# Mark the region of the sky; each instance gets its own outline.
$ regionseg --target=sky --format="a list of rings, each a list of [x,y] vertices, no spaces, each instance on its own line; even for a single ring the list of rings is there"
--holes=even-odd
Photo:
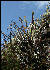
[[[46,8],[46,5],[48,5],[48,1],[1,1],[1,29],[6,35],[7,31],[6,30],[9,25],[10,24],[11,24],[12,19],[13,21],[18,22],[20,16],[23,20],[24,18],[25,15],[26,17],[27,21],[31,22],[32,18],[32,11],[34,11],[34,19],[39,18],[40,18],[40,14],[41,15],[45,12]],[[20,24],[22,23],[17,23],[18,26],[22,25]],[[25,25],[25,24],[24,23],[24,25]],[[28,23],[28,25],[29,25],[29,24]]]

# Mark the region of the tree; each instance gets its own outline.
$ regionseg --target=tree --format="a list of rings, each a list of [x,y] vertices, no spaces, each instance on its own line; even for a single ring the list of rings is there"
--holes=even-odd
[[[2,33],[4,37],[3,41],[4,39],[4,43],[0,45],[3,45],[3,49],[1,49],[1,69],[4,70],[37,70],[35,69],[40,70],[47,70],[49,68],[48,57],[48,47],[49,49],[48,45],[50,45],[49,42],[48,37],[49,39],[48,33],[50,33],[49,30],[50,30],[49,26],[50,28],[49,24],[50,25],[49,23],[50,19],[50,12],[48,8],[49,8],[47,5],[47,12],[46,13],[42,15],[40,19],[34,20],[33,16],[34,18],[34,12],[32,12],[32,21],[29,28],[27,25],[27,22],[28,23],[26,19],[24,19],[24,21],[21,19],[21,17],[19,17],[19,20],[21,23],[22,24],[20,28],[17,26],[16,22],[11,22],[13,23],[9,25],[10,27],[6,29],[9,30],[10,28],[10,33],[11,34],[7,35],[2,32],[0,33]],[[26,27],[24,27],[23,22],[24,22],[26,23]],[[38,24],[37,25],[35,21],[37,21]],[[13,32],[13,27],[15,29]],[[24,18],[26,18],[25,15]],[[39,23],[40,25],[41,26],[38,25]],[[7,37],[7,41],[6,39]],[[10,43],[9,41],[10,39]]]

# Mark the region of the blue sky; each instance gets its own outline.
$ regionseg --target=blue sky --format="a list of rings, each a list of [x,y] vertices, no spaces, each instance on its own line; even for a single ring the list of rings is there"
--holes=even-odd
[[[32,11],[34,11],[34,19],[38,18],[39,17],[40,19],[40,15],[41,15],[45,12],[46,8],[46,5],[48,5],[48,1],[1,1],[1,30],[6,33],[8,32],[6,30],[7,28],[13,19],[16,23],[19,19],[20,16],[23,20],[25,15],[27,19],[29,22],[31,22],[32,18],[31,20],[32,16]],[[18,26],[22,25],[20,24],[22,23],[17,23]],[[24,25],[25,25],[25,24],[24,23]]]

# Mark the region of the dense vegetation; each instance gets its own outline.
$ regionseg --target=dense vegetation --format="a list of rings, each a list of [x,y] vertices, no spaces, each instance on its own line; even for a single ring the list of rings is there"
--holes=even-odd
[[[50,25],[50,13],[49,6],[47,6],[47,8],[46,12],[42,15],[41,15],[40,19],[38,19],[34,20],[33,16],[34,18],[34,12],[32,12],[32,21],[28,27],[27,22],[28,23],[25,16],[24,17],[24,21],[21,19],[21,17],[19,17],[19,21],[21,22],[21,27],[20,28],[18,27],[16,22],[12,22],[12,25],[11,23],[7,29],[7,32],[10,28],[10,32],[9,35],[4,34],[4,32],[0,32],[3,34],[4,39],[2,40],[5,42],[0,45],[4,47],[1,47],[1,69],[4,70],[45,70],[49,69],[49,61],[48,63],[49,59],[49,56],[48,58],[49,54],[48,51],[50,43],[50,36],[49,38],[50,31],[50,27],[49,29]],[[24,22],[26,23],[26,27],[24,27],[23,22]],[[14,32],[13,30],[14,28]]]

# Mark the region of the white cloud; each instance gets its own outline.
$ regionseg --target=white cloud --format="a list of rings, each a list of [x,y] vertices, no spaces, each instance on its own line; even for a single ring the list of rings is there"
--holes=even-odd
[[[29,5],[33,4],[37,5],[41,7],[44,5],[48,4],[48,2],[50,2],[50,1],[21,1],[24,2],[22,3],[26,5],[27,4],[31,4]]]
[[[50,1],[26,1],[22,1],[22,5],[21,9],[25,9],[27,5],[28,6],[30,6],[28,7],[33,6],[33,7],[36,6],[38,8],[43,8],[44,5],[48,5],[48,2],[50,2]]]
[[[41,8],[45,5],[49,5],[48,4],[49,1],[38,1],[37,3],[37,7],[40,8]]]

